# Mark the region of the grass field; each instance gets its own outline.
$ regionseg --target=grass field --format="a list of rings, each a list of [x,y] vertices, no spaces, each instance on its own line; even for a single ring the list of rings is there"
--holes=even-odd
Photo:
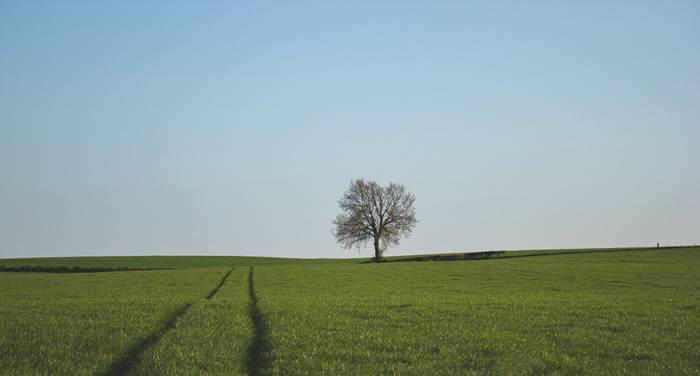
[[[360,263],[364,259],[318,260],[240,257],[142,257],[27,259],[0,260],[0,265],[15,266],[23,265],[150,268],[173,269],[94,273],[0,273],[0,375],[71,375],[274,374],[559,374],[700,375],[700,247],[674,249],[622,250],[553,250],[504,253],[504,257],[477,261]]]

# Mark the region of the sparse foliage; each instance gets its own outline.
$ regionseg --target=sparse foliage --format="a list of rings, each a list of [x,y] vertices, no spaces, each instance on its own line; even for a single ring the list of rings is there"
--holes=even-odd
[[[375,261],[380,261],[384,252],[388,247],[399,244],[400,239],[409,235],[417,222],[414,209],[415,196],[406,190],[403,185],[391,183],[387,186],[383,187],[373,181],[366,181],[362,179],[355,179],[338,203],[343,212],[335,218],[333,233],[340,244],[347,249],[354,247],[360,248],[371,241],[374,245]]]

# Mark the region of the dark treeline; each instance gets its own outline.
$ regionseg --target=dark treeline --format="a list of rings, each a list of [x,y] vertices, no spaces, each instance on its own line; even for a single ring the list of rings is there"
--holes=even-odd
[[[619,252],[644,251],[657,250],[661,251],[679,249],[695,248],[698,246],[657,246],[655,247],[638,247],[616,248],[596,248],[580,249],[544,250],[532,252],[512,251],[493,251],[471,252],[459,254],[440,254],[402,257],[386,259],[383,259],[379,262],[414,262],[437,261],[485,260],[494,259],[503,259],[529,257],[566,255],[596,253]],[[362,263],[377,262],[373,260],[359,262]]]
[[[459,254],[442,254],[418,256],[393,259],[385,259],[379,262],[412,262],[435,261],[447,261],[470,260],[482,260],[494,258],[500,258],[506,251],[484,251],[482,252],[474,252]]]
[[[0,272],[31,272],[54,273],[86,273],[109,272],[141,271],[154,270],[162,270],[162,268],[157,269],[153,268],[139,268],[117,267],[112,268],[100,267],[60,266],[23,265],[17,266],[10,266],[0,265]]]

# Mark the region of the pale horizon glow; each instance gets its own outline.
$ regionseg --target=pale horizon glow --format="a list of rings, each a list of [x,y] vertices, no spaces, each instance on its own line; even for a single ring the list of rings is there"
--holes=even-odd
[[[566,4],[553,2],[363,2],[341,3],[309,2],[59,2],[0,2],[0,258],[50,256],[200,254],[328,258],[370,256],[371,246],[360,254],[339,248],[331,234],[331,222],[339,212],[336,201],[354,178],[401,183],[416,195],[417,225],[412,235],[386,255],[487,250],[682,245],[700,243],[700,15],[698,1],[597,1]]]

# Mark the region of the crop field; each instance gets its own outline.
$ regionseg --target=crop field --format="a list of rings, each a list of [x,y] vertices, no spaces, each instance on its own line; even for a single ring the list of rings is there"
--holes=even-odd
[[[94,374],[106,371],[120,363],[121,358],[128,357],[151,333],[188,304],[205,297],[226,272],[225,268],[167,271],[55,274],[51,273],[0,273],[0,300],[0,369],[2,374]]]
[[[561,374],[700,375],[700,247],[671,249],[510,252],[492,259],[450,261],[363,263],[367,259],[319,260],[237,257],[137,257],[0,260],[0,265],[152,269],[86,273],[0,272],[0,375],[153,375],[194,374],[237,375],[478,374]]]

